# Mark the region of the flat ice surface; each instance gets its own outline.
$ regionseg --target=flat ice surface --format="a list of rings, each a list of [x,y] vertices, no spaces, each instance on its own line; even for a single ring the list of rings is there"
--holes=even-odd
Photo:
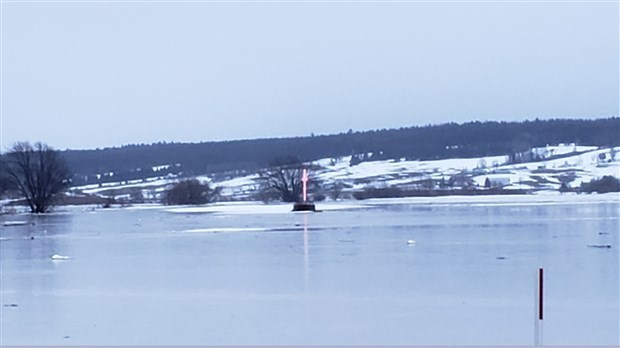
[[[617,194],[579,197],[556,197],[399,200],[380,200],[317,205],[317,209],[329,208],[320,213],[291,213],[289,207],[251,204],[223,204],[199,209],[161,208],[82,211],[74,209],[58,214],[0,216],[0,221],[27,221],[25,225],[4,226],[0,231],[1,287],[0,343],[4,345],[530,345],[534,343],[534,288],[538,266],[545,269],[545,311],[543,339],[545,345],[619,345],[619,203]],[[53,261],[52,255],[67,255],[69,260]],[[611,248],[593,248],[588,245],[611,245]]]

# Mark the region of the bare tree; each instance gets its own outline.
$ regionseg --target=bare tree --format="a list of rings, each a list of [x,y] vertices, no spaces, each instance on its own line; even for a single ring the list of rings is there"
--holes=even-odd
[[[9,175],[7,170],[8,166],[7,165],[6,156],[0,155],[0,197],[4,197],[5,195],[9,195],[15,191],[18,191],[14,184]]]
[[[212,189],[208,183],[203,183],[196,179],[187,179],[173,184],[171,188],[167,190],[163,198],[163,203],[169,205],[189,205],[204,204],[214,202],[219,196],[221,189],[219,188]]]
[[[294,156],[279,156],[272,161],[269,168],[259,171],[259,178],[261,183],[263,194],[268,197],[270,192],[278,195],[283,202],[296,202],[301,201],[302,189],[302,173],[304,166],[300,160]],[[309,186],[314,187],[318,186],[318,182],[311,177],[309,182]]]
[[[70,180],[70,173],[65,161],[59,152],[58,152],[48,145],[38,142],[33,145],[28,142],[18,142],[8,151],[4,157],[6,172],[11,182],[19,191],[26,201],[33,213],[45,213],[53,203],[56,195],[68,187]]]
[[[342,181],[338,180],[333,183],[330,194],[331,194],[331,198],[334,200],[338,200],[342,196],[342,192],[345,186]]]
[[[262,181],[262,190],[277,193],[281,200],[285,202],[294,202],[299,201],[302,189],[301,174],[302,176],[302,169],[300,164],[283,164],[279,165],[274,165],[267,169],[261,170],[259,173],[260,180]]]

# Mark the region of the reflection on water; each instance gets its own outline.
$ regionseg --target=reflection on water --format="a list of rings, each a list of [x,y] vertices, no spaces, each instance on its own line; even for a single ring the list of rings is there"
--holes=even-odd
[[[545,344],[614,345],[619,343],[618,203],[550,205],[388,205],[310,214],[227,215],[170,213],[160,209],[134,210],[107,210],[36,216],[0,216],[0,222],[23,220],[27,224],[2,227],[0,235],[2,344],[28,345],[141,345],[155,344],[192,345],[471,345],[528,345],[532,343],[534,274],[538,267],[546,268],[546,314],[544,333]],[[55,254],[71,256],[69,261],[51,261],[50,256]],[[592,244],[610,244],[610,249],[587,248]]]

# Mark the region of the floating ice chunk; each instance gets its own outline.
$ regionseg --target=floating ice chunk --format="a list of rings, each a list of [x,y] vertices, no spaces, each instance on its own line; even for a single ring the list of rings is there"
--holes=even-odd
[[[71,258],[68,256],[63,256],[61,255],[55,254],[51,256],[51,259],[54,260],[68,260]]]
[[[587,245],[587,247],[592,248],[609,248],[613,247],[609,244],[597,244],[595,245]]]
[[[416,243],[416,241],[414,240],[408,240],[407,243],[407,245],[415,245]]]

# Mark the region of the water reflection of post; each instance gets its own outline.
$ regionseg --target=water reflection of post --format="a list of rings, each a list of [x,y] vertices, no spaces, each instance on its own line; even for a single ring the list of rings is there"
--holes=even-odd
[[[303,231],[304,253],[304,291],[308,290],[307,289],[308,280],[309,260],[309,256],[308,233],[308,226],[307,228],[308,223],[307,218],[308,220],[307,214],[304,214],[303,219]]]

